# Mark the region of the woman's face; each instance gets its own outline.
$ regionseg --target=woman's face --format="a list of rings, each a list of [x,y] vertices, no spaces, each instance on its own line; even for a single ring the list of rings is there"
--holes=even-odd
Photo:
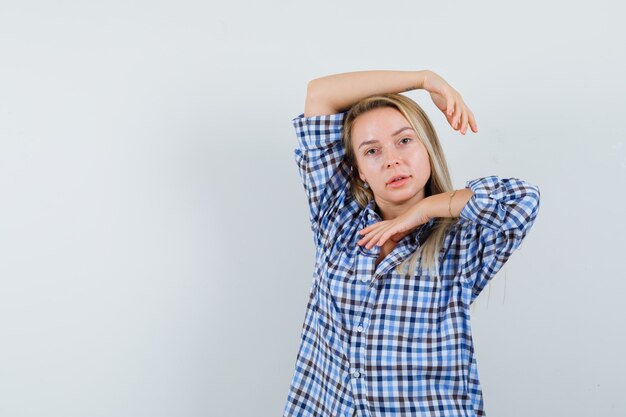
[[[356,157],[359,175],[362,181],[367,182],[379,204],[394,205],[419,202],[425,195],[424,188],[431,174],[428,152],[405,117],[396,108],[384,107],[366,112],[355,119],[352,129],[352,146]],[[398,175],[408,177],[397,184],[391,182],[392,178]]]

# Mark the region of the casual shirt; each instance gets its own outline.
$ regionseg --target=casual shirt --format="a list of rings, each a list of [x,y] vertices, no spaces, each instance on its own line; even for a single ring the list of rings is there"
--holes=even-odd
[[[343,113],[306,117],[302,114],[293,119],[298,141],[294,156],[307,195],[311,228],[316,249],[316,261],[293,375],[282,417],[316,417],[485,416],[471,332],[469,307],[522,241],[534,223],[539,207],[540,188],[520,179],[489,176],[467,181],[464,187],[471,188],[474,194],[463,208],[456,223],[449,229],[439,256],[439,281],[432,273],[417,266],[410,279],[397,273],[394,268],[423,244],[435,219],[418,227],[399,241],[393,250],[376,266],[381,247],[366,248],[356,243],[363,237],[358,232],[367,226],[381,221],[373,197],[363,209],[351,194],[349,180],[350,169],[345,159],[342,141]]]

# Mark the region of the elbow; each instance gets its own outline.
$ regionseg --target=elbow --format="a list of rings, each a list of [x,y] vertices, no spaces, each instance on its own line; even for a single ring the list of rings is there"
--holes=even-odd
[[[327,93],[317,80],[312,80],[307,85],[307,90],[304,113],[305,117],[337,113],[337,109],[330,99]]]
[[[520,226],[524,226],[524,228],[530,228],[538,214],[540,203],[540,195],[541,195],[539,186],[526,182],[520,182],[523,186],[523,192],[521,193],[521,197],[517,203],[516,217],[523,219]]]
[[[535,223],[539,211],[540,201],[540,192],[537,186],[532,186],[532,192],[528,193],[519,205],[521,215],[521,223],[518,232],[523,239]]]
[[[306,103],[313,103],[320,102],[323,96],[322,91],[319,84],[316,79],[310,81],[307,85],[306,98]]]
[[[531,203],[532,212],[531,216],[533,220],[537,215],[539,209],[540,203],[541,198],[540,197],[541,195],[539,187],[536,185],[532,185],[531,188],[531,192],[529,192],[529,196]]]
[[[307,85],[307,97],[309,97],[311,95],[315,94],[317,87],[317,81],[318,80],[314,79],[310,81],[309,81]]]

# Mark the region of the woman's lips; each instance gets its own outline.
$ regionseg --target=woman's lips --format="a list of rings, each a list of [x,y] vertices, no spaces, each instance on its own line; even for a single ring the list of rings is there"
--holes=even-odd
[[[388,184],[389,187],[395,188],[399,188],[406,184],[409,181],[410,177],[404,177],[404,178],[400,180],[394,181]]]

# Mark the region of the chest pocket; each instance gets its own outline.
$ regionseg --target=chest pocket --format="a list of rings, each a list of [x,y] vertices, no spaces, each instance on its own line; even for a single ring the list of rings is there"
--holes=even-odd
[[[435,277],[425,274],[420,276],[413,276],[409,279],[402,277],[397,278],[400,280],[396,291],[397,303],[394,307],[397,312],[396,314],[398,335],[399,339],[415,344],[425,343],[427,344],[431,342],[439,326],[440,308],[440,286]]]

